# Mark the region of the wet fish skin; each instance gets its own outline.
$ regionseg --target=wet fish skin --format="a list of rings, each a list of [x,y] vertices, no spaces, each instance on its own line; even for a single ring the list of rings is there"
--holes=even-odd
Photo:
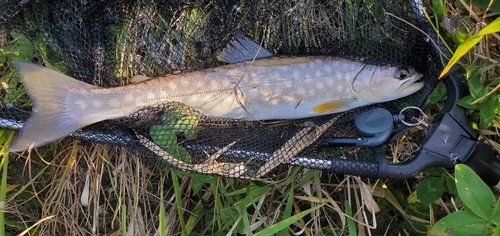
[[[301,57],[297,58],[274,58],[234,64],[203,70],[172,75],[151,79],[135,84],[111,88],[104,88],[79,81],[63,74],[35,64],[23,62],[13,62],[20,74],[27,93],[33,101],[33,112],[20,134],[11,147],[10,151],[22,151],[52,142],[88,125],[104,120],[127,116],[144,107],[174,101],[182,103],[210,116],[249,120],[294,119],[311,117],[340,112],[366,105],[394,100],[411,94],[421,89],[424,83],[416,82],[422,75],[412,69],[403,69],[386,66],[375,66],[333,57]]]

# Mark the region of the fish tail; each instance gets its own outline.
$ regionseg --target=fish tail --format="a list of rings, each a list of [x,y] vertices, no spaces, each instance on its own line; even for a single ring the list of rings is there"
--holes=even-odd
[[[66,136],[75,131],[89,125],[89,122],[79,118],[74,114],[79,114],[79,106],[71,105],[67,102],[68,91],[75,88],[86,89],[94,89],[99,87],[82,82],[63,74],[32,63],[17,61],[12,62],[17,69],[22,80],[26,92],[31,98],[33,105],[31,116],[27,120],[18,136],[9,149],[10,152],[16,152],[23,151],[41,146]]]

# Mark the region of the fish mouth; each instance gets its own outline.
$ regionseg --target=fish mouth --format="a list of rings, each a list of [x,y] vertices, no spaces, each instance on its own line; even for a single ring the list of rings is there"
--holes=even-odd
[[[420,80],[423,76],[423,74],[419,73],[412,78],[410,78],[403,82],[402,83],[396,91],[396,95],[398,95],[402,94],[405,96],[413,93],[419,90],[424,86],[424,82]]]

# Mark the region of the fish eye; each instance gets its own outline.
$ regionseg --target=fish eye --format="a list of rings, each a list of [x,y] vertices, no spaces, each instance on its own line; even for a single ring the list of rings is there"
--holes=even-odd
[[[410,73],[407,69],[398,68],[395,72],[394,77],[398,79],[403,80],[409,77]]]

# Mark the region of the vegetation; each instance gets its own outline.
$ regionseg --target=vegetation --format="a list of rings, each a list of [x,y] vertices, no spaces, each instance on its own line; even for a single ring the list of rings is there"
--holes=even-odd
[[[15,135],[15,132],[0,130],[1,155],[0,168],[0,235],[86,235],[93,234],[122,235],[222,235],[226,234],[289,235],[471,235],[498,234],[500,217],[497,209],[499,202],[489,188],[467,166],[457,165],[454,174],[440,168],[428,168],[418,179],[404,181],[363,179],[351,176],[339,176],[324,172],[291,167],[283,168],[265,179],[258,181],[193,174],[173,169],[160,170],[140,161],[124,148],[93,144],[84,144],[74,140],[63,140],[22,155],[6,152]],[[454,58],[464,57],[466,61],[460,61],[469,84],[471,95],[460,100],[459,104],[470,109],[470,122],[500,152],[498,137],[500,101],[498,94],[500,87],[498,33],[500,2],[472,0],[469,7],[463,1],[432,0],[427,4],[433,15],[428,17],[442,38],[465,46],[457,50]],[[41,50],[40,58],[46,57],[49,50],[42,40],[30,42],[20,34],[11,33],[12,41],[8,47],[0,48],[0,68],[7,68],[9,59],[31,60],[35,46]],[[4,104],[25,103],[24,91],[16,85],[20,79],[12,70],[0,70],[2,86],[6,83],[7,94],[14,94]],[[173,129],[172,133],[158,133],[156,129],[150,130],[152,138],[184,132],[186,136],[196,137],[197,124],[189,123],[190,131]],[[406,136],[391,145],[391,149],[398,153],[403,143],[410,142]],[[184,121],[181,110],[168,126],[175,127]],[[178,159],[190,161],[184,150],[176,150]],[[428,106],[440,108],[439,98]],[[64,66],[54,63],[53,67],[65,72]],[[163,146],[168,149],[174,147],[170,143]]]

